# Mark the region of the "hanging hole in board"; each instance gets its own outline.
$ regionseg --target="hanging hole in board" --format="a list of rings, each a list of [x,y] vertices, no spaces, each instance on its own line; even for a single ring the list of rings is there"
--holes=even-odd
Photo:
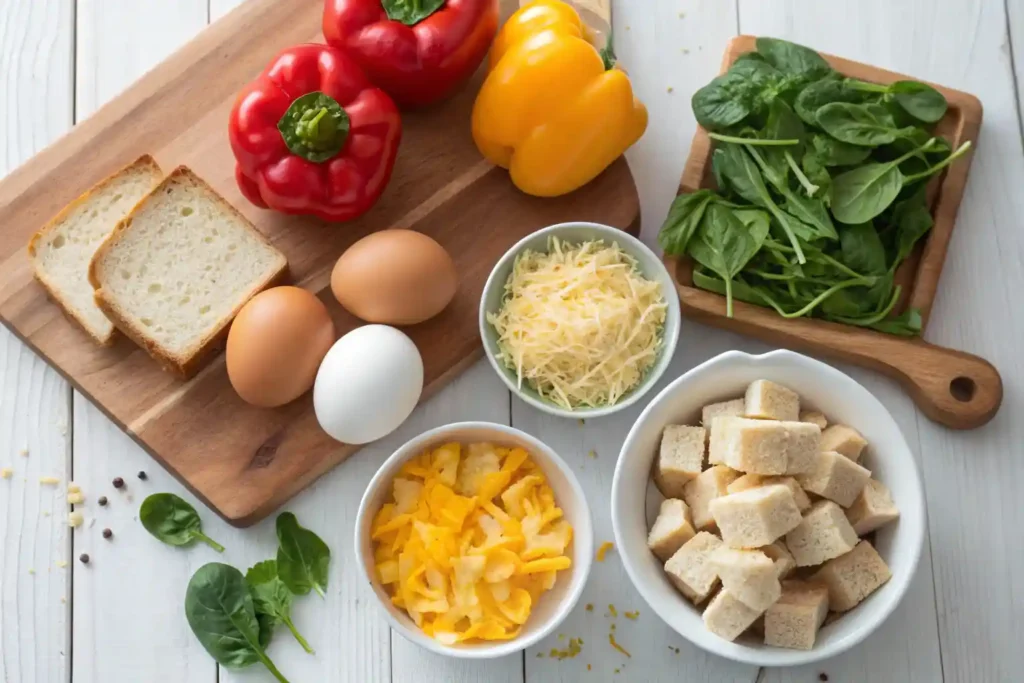
[[[973,379],[964,376],[960,376],[953,379],[950,383],[949,389],[950,393],[957,401],[964,402],[968,402],[972,400],[976,392],[977,386]]]

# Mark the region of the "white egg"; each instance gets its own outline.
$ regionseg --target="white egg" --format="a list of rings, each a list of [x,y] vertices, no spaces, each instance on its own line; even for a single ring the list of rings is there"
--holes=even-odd
[[[400,426],[413,411],[422,393],[424,372],[422,359],[418,350],[409,337],[395,328],[383,325],[368,325],[353,330],[336,341],[328,352],[319,368],[314,387],[313,399],[316,416],[321,427],[334,439],[349,444],[363,444],[382,438]]]

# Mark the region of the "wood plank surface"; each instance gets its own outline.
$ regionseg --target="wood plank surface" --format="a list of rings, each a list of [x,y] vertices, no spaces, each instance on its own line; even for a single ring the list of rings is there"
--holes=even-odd
[[[475,90],[471,84],[445,104],[403,116],[403,142],[392,181],[377,207],[363,218],[340,226],[258,210],[242,199],[233,178],[234,161],[227,144],[225,123],[237,92],[282,47],[318,36],[321,0],[254,0],[204,32],[70,134],[0,184],[0,203],[5,230],[0,235],[0,314],[6,322],[214,509],[239,526],[256,522],[357,449],[333,441],[317,426],[310,395],[280,409],[266,410],[247,405],[232,392],[219,356],[194,378],[183,383],[162,372],[143,352],[124,339],[112,349],[97,348],[52,305],[30,275],[23,244],[46,218],[101,177],[147,151],[166,169],[185,163],[240,209],[286,254],[295,282],[319,295],[328,306],[340,335],[360,324],[329,295],[329,273],[338,255],[358,238],[383,227],[411,227],[435,237],[452,255],[460,276],[460,290],[443,314],[407,330],[424,356],[427,397],[478,356],[477,302],[489,270],[509,246],[539,227],[567,220],[592,220],[627,228],[636,222],[639,202],[625,162],[621,160],[585,188],[557,199],[532,199],[514,189],[506,173],[482,160],[471,139],[468,122]],[[139,63],[115,40],[110,58],[123,70]],[[191,0],[192,11],[206,15],[202,2]],[[96,90],[86,78],[82,97]],[[135,10],[124,13],[127,20],[146,13]]]
[[[0,680],[6,682],[63,683],[70,679],[71,570],[57,565],[71,561],[72,533],[67,524],[66,482],[71,473],[70,390],[60,376],[5,329],[0,330],[0,467],[13,470],[10,479],[0,479]],[[0,3],[0,81],[4,87],[0,107],[0,174],[6,174],[68,129],[73,121],[73,63],[72,58],[74,7],[72,0],[5,0]],[[40,485],[43,476],[60,478],[58,486]]]
[[[694,127],[688,94],[712,77],[726,40],[737,33],[770,33],[976,92],[986,105],[986,122],[960,219],[965,231],[954,238],[926,338],[992,358],[1006,378],[1004,411],[984,429],[956,435],[923,419],[899,386],[869,371],[839,365],[881,399],[901,426],[923,469],[931,535],[917,578],[896,613],[864,645],[814,667],[760,671],[757,681],[813,683],[822,672],[837,682],[1012,681],[1024,667],[1015,629],[1024,605],[1016,587],[1024,562],[1018,539],[1023,522],[1017,490],[1024,465],[1020,460],[1023,365],[1017,356],[1024,325],[1012,294],[1024,286],[1024,237],[1019,230],[1024,166],[1011,56],[1021,60],[1022,0],[989,3],[984,0],[951,0],[937,7],[914,0],[751,0],[693,3],[665,0],[616,3],[616,42],[638,90],[651,111],[651,132],[628,155],[642,198],[646,241],[652,245],[679,178]],[[0,329],[0,467],[14,466],[14,478],[0,482],[0,679],[6,683],[69,681],[74,681],[214,683],[218,680],[270,682],[265,671],[220,672],[186,628],[180,606],[185,582],[195,568],[216,556],[200,547],[177,553],[144,534],[134,517],[143,494],[164,489],[189,495],[81,395],[73,402],[74,420],[60,439],[68,409],[66,385],[29,350]],[[430,425],[508,410],[508,398],[489,366],[481,362],[420,409],[402,430],[322,478],[288,506],[325,537],[335,552],[328,601],[303,600],[295,616],[319,652],[310,658],[284,636],[270,652],[293,681],[344,681],[495,680],[558,681],[751,681],[758,671],[704,655],[643,610],[614,553],[597,565],[580,606],[560,631],[586,640],[576,659],[513,658],[493,669],[429,657],[391,633],[358,581],[350,549],[355,508],[368,480],[391,448]],[[139,74],[201,27],[201,13],[174,0],[145,0],[146,12],[133,15],[130,0],[78,0],[78,14],[93,13],[92,38],[75,37],[72,0],[3,0],[0,4],[0,68],[7,96],[0,105],[0,171],[11,169],[71,125],[73,72],[83,88],[94,79],[98,105],[134,78],[119,60],[135,61]],[[574,465],[591,502],[599,541],[612,535],[604,517],[614,456],[628,426],[613,419],[586,423],[549,420],[516,401],[513,424],[547,440]],[[46,572],[45,562],[72,551],[59,510],[64,491],[39,488],[37,476],[71,477],[70,443],[74,443],[74,478],[88,477],[86,516],[99,512],[93,502],[118,474],[128,480],[130,494],[105,510],[106,517],[73,535],[77,553],[88,545],[97,563],[88,568],[65,569]],[[728,348],[762,353],[769,346],[728,332],[686,323],[668,379]],[[199,507],[206,526],[229,550],[216,558],[242,566],[274,552],[273,519],[240,532]],[[586,602],[640,609],[638,622],[618,618],[621,640],[635,655],[617,675],[613,671],[624,660],[607,644],[607,618],[584,612]],[[93,49],[97,66],[71,65],[76,39],[80,54]],[[215,19],[238,0],[210,0],[209,15]],[[96,545],[104,523],[116,531],[114,546]],[[651,663],[640,662],[648,641],[665,643],[665,657],[650,648]],[[74,614],[74,643],[69,638],[71,604],[86,601]],[[544,650],[561,646],[556,634],[542,644]],[[31,444],[28,461],[17,454],[26,440]],[[148,470],[147,485],[133,478],[138,469]]]

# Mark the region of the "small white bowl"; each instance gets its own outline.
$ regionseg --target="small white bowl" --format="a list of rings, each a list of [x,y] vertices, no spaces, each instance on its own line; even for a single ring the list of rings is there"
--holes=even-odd
[[[484,287],[480,303],[479,318],[480,334],[488,361],[509,389],[527,403],[544,412],[560,417],[576,419],[588,419],[613,414],[635,403],[651,389],[667,368],[673,356],[680,332],[681,316],[678,294],[673,279],[659,257],[640,240],[620,229],[596,223],[574,222],[554,225],[535,232],[523,239],[506,252],[493,269]],[[639,269],[645,278],[658,283],[667,306],[661,349],[654,365],[636,388],[622,397],[615,405],[569,410],[561,407],[542,397],[525,382],[520,388],[516,373],[498,360],[498,333],[487,320],[487,313],[497,313],[502,305],[506,283],[518,256],[527,249],[546,253],[550,237],[577,244],[585,241],[602,239],[608,244],[615,243],[637,261]]]
[[[652,609],[676,631],[702,649],[726,658],[759,666],[792,666],[808,664],[834,656],[861,642],[891,614],[906,592],[915,573],[924,540],[926,517],[921,481],[914,458],[898,426],[883,405],[858,382],[826,364],[789,351],[777,351],[756,357],[732,350],[697,366],[666,387],[645,409],[628,434],[619,457],[613,479],[611,510],[616,545],[630,578]],[[742,396],[748,383],[764,378],[788,386],[799,394],[806,404],[822,411],[832,423],[846,424],[858,430],[869,443],[861,462],[890,490],[901,513],[899,520],[877,530],[874,545],[891,570],[892,578],[854,609],[835,622],[821,628],[813,650],[804,651],[776,648],[751,641],[728,642],[706,630],[699,610],[675,590],[666,577],[662,565],[647,547],[648,514],[656,514],[656,504],[662,497],[648,480],[664,427],[670,424],[699,424],[702,405]]]
[[[470,659],[486,659],[500,657],[523,650],[549,635],[570,613],[579,599],[591,569],[593,554],[593,532],[590,511],[582,489],[571,469],[551,448],[528,434],[504,425],[482,422],[464,422],[440,427],[426,432],[408,442],[391,455],[371,480],[360,504],[356,521],[355,550],[365,577],[380,604],[391,627],[408,640],[425,649],[446,656]],[[391,482],[406,461],[428,449],[452,441],[464,444],[483,442],[524,448],[544,474],[566,519],[573,526],[573,539],[567,551],[572,561],[570,569],[558,572],[556,585],[540,597],[518,637],[508,641],[493,641],[447,646],[424,634],[404,611],[394,606],[388,593],[379,581],[375,567],[371,533],[373,519],[392,491]]]

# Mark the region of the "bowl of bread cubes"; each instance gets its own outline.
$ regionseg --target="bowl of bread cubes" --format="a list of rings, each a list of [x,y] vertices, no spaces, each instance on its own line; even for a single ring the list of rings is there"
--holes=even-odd
[[[913,455],[893,418],[878,400],[852,378],[824,363],[785,350],[754,356],[732,350],[692,369],[665,388],[641,414],[624,443],[615,471],[611,507],[615,541],[632,582],[653,610],[680,634],[703,649],[734,660],[761,666],[790,666],[830,658],[860,642],[893,612],[913,578],[924,541],[925,517],[922,487]]]

